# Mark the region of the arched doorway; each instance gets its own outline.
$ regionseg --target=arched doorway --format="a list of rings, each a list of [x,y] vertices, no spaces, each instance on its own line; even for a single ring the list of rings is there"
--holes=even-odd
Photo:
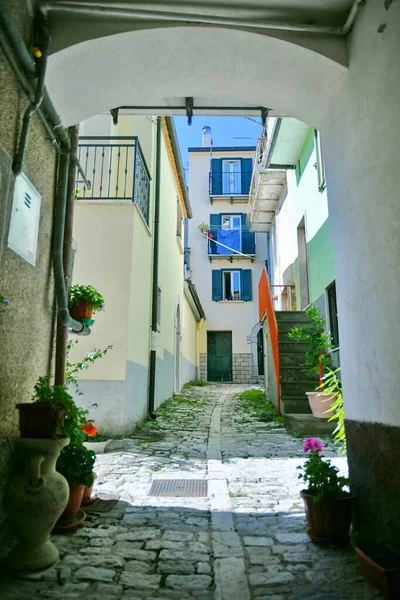
[[[106,19],[89,28],[85,20],[80,19],[80,27],[72,20],[53,37],[55,48],[61,49],[49,58],[47,85],[65,124],[72,124],[114,107],[134,104],[141,108],[162,104],[172,106],[188,97],[195,97],[206,105],[234,106],[238,103],[272,108],[272,115],[297,117],[320,130],[325,151],[331,234],[335,249],[343,386],[346,408],[349,456],[354,488],[363,495],[357,510],[363,521],[393,545],[400,535],[399,521],[386,515],[397,515],[396,499],[400,483],[395,457],[400,449],[400,411],[398,403],[398,353],[396,343],[400,336],[400,324],[397,307],[400,290],[400,269],[396,261],[400,248],[398,191],[399,187],[400,120],[398,106],[400,84],[398,32],[400,28],[400,4],[371,1],[363,5],[351,35],[346,38],[270,32],[261,34],[243,28],[168,26],[149,29],[149,25],[114,23],[109,29]],[[343,9],[350,9],[351,1],[340,3]],[[365,475],[366,463],[370,472]]]
[[[258,322],[253,328],[249,336],[246,337],[251,346],[252,364],[252,372],[253,378],[257,381],[259,378],[264,376],[264,348],[262,330],[262,325]]]

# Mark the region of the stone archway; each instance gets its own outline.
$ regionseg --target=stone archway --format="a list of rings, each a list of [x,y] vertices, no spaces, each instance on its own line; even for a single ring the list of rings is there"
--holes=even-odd
[[[263,376],[259,373],[258,350],[258,339],[259,331],[262,330],[262,325],[258,322],[252,329],[251,333],[247,337],[247,341],[251,344],[252,366],[252,375],[255,380],[260,380],[258,379]]]
[[[400,538],[397,501],[400,479],[395,458],[400,450],[400,425],[398,359],[397,341],[400,337],[400,322],[397,305],[400,294],[400,270],[397,259],[400,254],[400,206],[398,201],[400,138],[400,120],[398,106],[400,83],[398,32],[400,28],[400,3],[365,2],[349,39],[310,40],[307,47],[296,39],[221,27],[172,27],[145,29],[112,35],[98,28],[90,41],[82,41],[68,48],[68,34],[57,47],[62,49],[50,57],[47,84],[65,124],[72,124],[115,106],[164,102],[172,106],[177,98],[195,96],[224,104],[239,101],[254,105],[271,107],[276,115],[291,115],[321,130],[325,153],[331,233],[335,249],[338,302],[340,325],[342,376],[347,421],[349,459],[354,489],[363,497],[357,508],[360,520],[378,537],[395,546]],[[346,44],[348,48],[349,69],[346,65]]]

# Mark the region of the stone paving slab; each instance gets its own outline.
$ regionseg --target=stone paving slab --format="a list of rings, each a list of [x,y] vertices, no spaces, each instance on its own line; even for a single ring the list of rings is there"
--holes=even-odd
[[[262,598],[269,600],[371,600],[379,596],[364,581],[357,568],[352,549],[317,548],[307,538],[303,506],[299,496],[298,465],[303,462],[302,440],[290,437],[280,425],[273,422],[261,422],[242,412],[237,394],[251,386],[227,385],[211,385],[185,391],[186,401],[181,398],[168,404],[168,411],[161,411],[157,426],[164,435],[161,441],[134,439],[116,440],[108,445],[107,453],[97,456],[95,469],[98,476],[94,491],[119,495],[119,500],[109,512],[102,515],[90,514],[82,528],[70,533],[52,537],[60,551],[60,560],[54,567],[30,581],[13,578],[7,571],[0,571],[0,600],[31,600],[35,598],[49,598],[97,600],[254,600]],[[207,479],[208,498],[149,497],[148,493],[154,479]],[[345,461],[336,457],[333,445],[328,439],[326,453],[346,473]]]

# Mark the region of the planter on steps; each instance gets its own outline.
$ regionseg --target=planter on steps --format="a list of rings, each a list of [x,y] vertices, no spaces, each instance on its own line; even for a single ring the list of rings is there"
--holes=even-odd
[[[391,600],[397,600],[400,596],[400,555],[387,547],[377,540],[372,540],[367,543],[359,543],[359,545],[355,545],[355,551],[360,569],[365,579],[373,586],[377,589],[382,596]]]
[[[314,416],[321,419],[328,419],[334,414],[334,410],[329,410],[332,403],[335,400],[336,394],[322,394],[317,391],[313,392],[306,392],[309,401],[310,407]],[[331,402],[328,401],[331,400]]]

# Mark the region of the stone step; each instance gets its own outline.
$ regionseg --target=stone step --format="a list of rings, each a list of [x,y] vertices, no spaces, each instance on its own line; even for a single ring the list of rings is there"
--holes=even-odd
[[[303,368],[303,364],[305,360],[304,355],[299,353],[294,353],[280,352],[280,359],[281,371],[285,366],[290,367],[296,367]]]
[[[315,386],[315,381],[301,380],[293,380],[289,381],[281,382],[281,397],[296,396],[301,396],[307,392],[314,391],[318,384],[318,380]]]
[[[304,359],[306,348],[305,344],[289,340],[287,337],[287,334],[285,334],[285,338],[279,336],[279,349],[280,353],[300,354]]]
[[[328,435],[332,434],[336,424],[335,422],[329,422],[325,419],[320,419],[315,417],[311,414],[301,414],[292,413],[288,414],[284,414],[284,423],[289,433],[296,435],[313,436]]]
[[[318,385],[318,376],[314,373],[310,371],[305,370],[304,366],[298,365],[286,365],[281,363],[280,370],[280,375],[281,383],[288,381],[294,381],[299,380],[304,381],[306,380],[312,382],[315,387]]]
[[[288,332],[294,327],[300,327],[308,323],[300,322],[296,320],[295,320],[293,321],[284,321],[280,323],[278,323],[278,331],[281,332]]]
[[[287,396],[281,397],[282,412],[286,414],[289,413],[307,414],[311,414],[311,410],[308,399],[306,395],[302,396]]]
[[[286,321],[302,323],[306,323],[311,321],[305,316],[304,311],[275,311],[276,317],[278,323],[282,323]]]

